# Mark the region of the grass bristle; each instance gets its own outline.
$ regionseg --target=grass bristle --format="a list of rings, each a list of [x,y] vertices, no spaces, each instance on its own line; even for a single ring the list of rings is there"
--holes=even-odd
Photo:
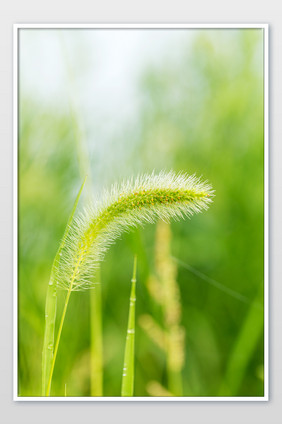
[[[109,247],[121,234],[133,227],[155,222],[159,219],[168,222],[172,219],[176,220],[193,215],[208,207],[212,200],[213,192],[210,185],[196,177],[182,173],[176,174],[172,171],[168,173],[162,172],[158,174],[145,175],[138,177],[135,181],[131,180],[125,182],[120,186],[114,185],[110,191],[104,193],[101,201],[97,203],[95,207],[91,207],[75,219],[69,231],[57,273],[57,285],[62,288],[68,290],[70,282],[72,282],[72,291],[87,289],[93,285],[92,279],[93,273]]]

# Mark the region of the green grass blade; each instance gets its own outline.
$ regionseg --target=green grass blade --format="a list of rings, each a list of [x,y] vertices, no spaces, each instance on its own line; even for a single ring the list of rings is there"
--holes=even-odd
[[[133,396],[134,386],[134,355],[135,333],[135,314],[136,292],[136,275],[137,259],[136,255],[134,259],[133,274],[131,284],[130,304],[129,311],[128,325],[127,332],[125,350],[124,359],[124,363],[122,377],[122,385],[121,396]]]
[[[103,349],[102,330],[101,289],[101,275],[100,268],[98,268],[95,277],[95,288],[90,290],[90,310],[91,340],[90,355],[91,359],[91,369],[90,386],[91,396],[103,396]]]
[[[54,339],[56,315],[57,303],[57,295],[56,274],[60,260],[62,250],[64,247],[65,243],[74,215],[80,197],[87,177],[86,176],[77,196],[72,210],[69,219],[60,245],[52,265],[51,274],[46,296],[45,315],[45,323],[44,338],[42,356],[42,395],[45,396],[47,392],[48,381],[51,371],[54,352]]]
[[[259,339],[263,333],[264,323],[264,314],[261,300],[262,295],[260,290],[257,297],[255,298],[250,307],[245,320],[243,324],[232,351],[228,362],[224,381],[219,391],[219,396],[237,396],[245,375],[247,367],[253,355]]]

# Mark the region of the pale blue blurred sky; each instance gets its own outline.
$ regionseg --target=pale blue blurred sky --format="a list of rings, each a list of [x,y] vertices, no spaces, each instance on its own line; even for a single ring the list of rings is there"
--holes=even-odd
[[[35,115],[37,110],[48,111],[52,113],[63,113],[70,118],[71,131],[75,131],[74,120],[77,120],[81,131],[81,137],[86,149],[94,180],[109,183],[134,173],[134,164],[131,159],[133,150],[138,157],[138,148],[135,143],[141,123],[142,114],[147,104],[144,100],[144,93],[141,88],[141,81],[146,71],[153,68],[161,78],[165,69],[171,67],[180,70],[176,77],[182,79],[169,82],[171,86],[180,87],[183,82],[191,86],[202,83],[197,78],[197,74],[189,74],[189,67],[183,65],[183,56],[187,57],[192,40],[201,33],[203,29],[54,29],[20,29],[19,65],[20,100],[28,99],[35,102]],[[224,52],[228,64],[228,55],[233,55],[238,47],[238,37],[240,30],[204,30],[212,45],[212,49]],[[159,139],[158,152],[167,147],[163,141]],[[195,107],[193,102],[205,101],[191,96],[191,108]],[[169,154],[164,150],[168,162],[163,165],[170,166]],[[227,71],[236,74],[237,67]],[[76,113],[72,116],[70,104]],[[254,67],[261,70],[255,60]],[[44,143],[48,143],[47,137]]]
[[[145,69],[149,66],[155,66],[162,62],[166,56],[172,61],[178,58],[184,39],[187,46],[187,40],[193,36],[194,30],[93,30],[70,30],[34,29],[32,30],[21,30],[20,39],[20,83],[21,93],[32,97],[51,106],[64,106],[70,91],[75,98],[78,108],[83,114],[83,120],[89,120],[99,122],[103,120],[112,125],[133,117],[138,106],[138,82]]]
[[[123,141],[123,136],[138,127],[138,119],[142,104],[142,92],[140,88],[141,77],[148,68],[161,66],[168,58],[170,62],[177,62],[183,54],[183,47],[187,48],[197,30],[162,30],[136,29],[132,30],[116,29],[70,29],[20,29],[20,53],[19,70],[21,99],[31,99],[47,110],[70,113],[70,101],[75,109],[83,138],[89,152],[91,163],[95,157],[95,176],[103,174],[103,168],[106,163],[108,177],[113,172],[107,157],[110,153],[115,163],[134,147],[134,142]]]

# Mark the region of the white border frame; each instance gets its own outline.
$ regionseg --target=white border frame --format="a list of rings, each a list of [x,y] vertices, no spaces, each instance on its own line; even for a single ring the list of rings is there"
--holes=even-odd
[[[133,402],[138,401],[153,402],[158,401],[173,402],[184,401],[189,402],[194,401],[198,402],[239,401],[257,401],[261,402],[269,400],[269,25],[264,23],[260,24],[141,24],[26,24],[13,24],[13,401],[40,401],[44,402],[57,401],[88,401],[92,402],[101,401]],[[137,397],[126,398],[120,397],[18,397],[18,390],[18,276],[18,135],[18,56],[19,50],[18,37],[20,29],[262,29],[264,33],[264,397],[258,397]]]

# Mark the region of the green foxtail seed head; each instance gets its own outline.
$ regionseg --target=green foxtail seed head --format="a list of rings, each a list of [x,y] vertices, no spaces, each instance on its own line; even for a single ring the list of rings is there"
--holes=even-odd
[[[179,219],[207,209],[212,200],[213,192],[210,185],[202,181],[194,175],[190,176],[184,173],[177,174],[172,172],[138,176],[134,182],[132,179],[121,184],[121,186],[114,185],[109,192],[105,192],[100,202],[86,210],[73,221],[63,249],[57,271],[57,285],[64,289],[76,291],[91,287],[93,274],[98,264],[103,258],[105,253],[111,244],[124,232],[135,226],[154,222],[159,219],[169,222],[170,219]]]

